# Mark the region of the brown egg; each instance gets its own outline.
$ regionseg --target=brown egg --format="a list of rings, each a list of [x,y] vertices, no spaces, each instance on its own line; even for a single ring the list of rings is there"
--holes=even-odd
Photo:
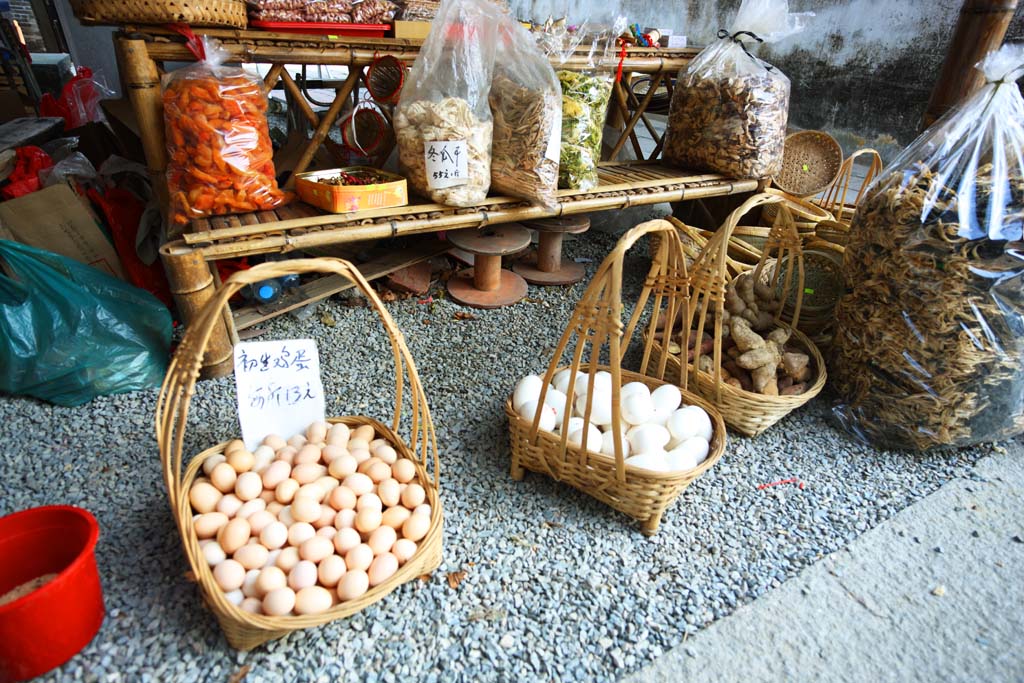
[[[192,485],[189,492],[189,497],[193,510],[201,514],[211,512],[217,509],[223,495],[219,489],[210,483],[204,482],[200,482]]]
[[[270,616],[284,616],[290,614],[295,606],[296,598],[296,593],[287,587],[281,587],[266,594],[262,602],[262,606],[264,613]]]
[[[396,540],[391,552],[397,558],[400,566],[413,557],[418,547],[415,542],[405,538],[400,538]]]
[[[327,611],[332,606],[332,599],[331,592],[321,586],[314,585],[304,588],[297,593],[295,603],[294,610],[296,614],[301,615],[319,614]]]
[[[409,484],[407,488],[402,492],[401,497],[402,504],[407,508],[412,509],[424,502],[425,498],[425,490],[418,484]]]
[[[321,515],[321,506],[318,500],[310,497],[297,495],[294,499],[290,507],[292,516],[295,521],[311,523],[318,520]]]
[[[341,601],[346,601],[358,598],[368,591],[369,585],[369,579],[367,573],[363,570],[350,570],[343,575],[338,584],[337,590],[337,594]]]
[[[346,446],[350,452],[357,451],[364,451],[369,452],[369,442],[366,440],[358,438],[351,438]]]
[[[265,527],[276,520],[276,516],[267,510],[259,510],[250,515],[247,519],[250,525],[253,536],[259,536]]]
[[[334,521],[334,525],[337,529],[352,528],[354,527],[355,518],[357,513],[354,509],[342,509],[336,515]]]
[[[262,530],[259,537],[260,543],[270,550],[273,550],[284,546],[288,539],[288,527],[279,521],[273,521],[265,526]]]
[[[267,504],[261,499],[257,498],[252,500],[247,501],[241,505],[235,514],[235,517],[239,518],[246,519],[256,512],[261,510],[265,510]]]
[[[391,467],[386,463],[379,460],[367,469],[367,474],[374,483],[379,483],[391,477]]]
[[[321,515],[318,519],[311,524],[319,531],[326,528],[334,529],[333,524],[336,514],[333,508],[327,505],[321,506]]]
[[[211,483],[219,490],[223,493],[228,493],[232,492],[238,475],[228,463],[224,462],[215,466],[210,475]]]
[[[217,540],[226,554],[230,555],[243,546],[248,540],[251,534],[251,528],[247,520],[237,518],[230,521],[219,530],[217,536]]]
[[[330,475],[340,480],[344,479],[357,471],[358,463],[354,457],[346,451],[332,460],[328,470]]]
[[[361,544],[361,537],[358,531],[353,528],[344,528],[337,531],[333,539],[333,543],[336,550],[340,555],[344,555],[357,546]]]
[[[382,525],[389,527],[397,531],[402,528],[402,525],[408,520],[412,513],[406,508],[399,506],[389,508],[383,512],[382,519]]]
[[[351,432],[350,428],[346,425],[342,423],[336,423],[331,425],[326,440],[327,444],[338,446],[344,448],[347,444],[349,440]]]
[[[349,571],[358,570],[364,570],[368,569],[374,558],[373,550],[366,544],[361,544],[349,550],[345,556],[346,565]]]
[[[379,510],[371,509],[365,509],[357,513],[354,523],[356,530],[363,534],[370,534],[381,525],[382,518],[382,514]]]
[[[275,515],[275,518],[284,507],[284,505],[275,500],[271,502],[268,502],[265,509]]]
[[[194,522],[194,528],[199,539],[211,538],[217,535],[220,529],[228,523],[229,519],[225,514],[218,512],[211,512],[200,515]]]
[[[332,525],[329,525],[318,528],[316,532],[317,536],[321,536],[332,540],[339,530]]]
[[[329,424],[322,422],[315,422],[310,424],[306,431],[306,437],[310,443],[322,443],[326,441],[326,437],[329,430]]]
[[[291,546],[281,550],[274,565],[286,573],[290,572],[298,563],[300,559],[297,547]]]
[[[270,434],[265,437],[262,443],[273,449],[275,452],[283,448],[287,445],[285,439],[276,434]]]
[[[371,454],[384,462],[390,465],[394,464],[398,458],[396,450],[389,444],[386,443],[379,446],[375,449],[371,449]]]
[[[350,441],[353,439],[361,439],[367,442],[372,441],[376,436],[374,427],[371,425],[361,425],[352,430]]]
[[[369,450],[363,447],[359,447],[357,448],[350,448],[349,453],[355,460],[359,464],[363,463],[371,457]]]
[[[285,505],[291,503],[295,494],[300,486],[298,482],[290,478],[281,482],[275,489],[275,497],[277,501]]]
[[[317,568],[314,563],[306,560],[300,560],[288,573],[288,585],[294,590],[298,591],[310,586],[315,585],[317,578]]]
[[[299,449],[307,443],[307,440],[305,436],[301,434],[297,434],[288,439],[287,445],[297,450]]]
[[[371,492],[361,495],[356,504],[356,508],[357,513],[367,509],[375,510],[379,512],[383,510],[382,499],[376,494]]]
[[[245,579],[246,571],[242,565],[233,559],[227,559],[213,568],[213,575],[216,582],[221,589],[226,592],[232,591],[240,589]]]
[[[247,597],[240,606],[240,609],[245,612],[253,614],[261,614],[263,613],[261,600],[255,597]]]
[[[290,477],[291,470],[291,466],[286,462],[278,460],[271,463],[262,476],[263,486],[268,489],[274,489],[282,482]]]
[[[253,450],[254,460],[253,471],[256,471],[262,475],[263,471],[275,460],[276,452],[270,447],[266,445],[262,445]]]
[[[244,442],[240,439],[233,439],[226,445],[223,452],[225,456],[226,456],[238,450],[244,450],[245,446]]]
[[[378,458],[372,456],[364,461],[360,463],[357,468],[357,471],[366,474],[371,466],[382,461]]]
[[[333,461],[343,454],[347,453],[347,449],[336,445],[328,444],[322,449],[321,456],[322,461],[329,466]]]
[[[378,437],[371,440],[368,445],[370,451],[373,452],[380,446],[384,445],[388,445],[388,441],[386,439]]]
[[[226,461],[226,456],[220,453],[216,453],[206,457],[203,462],[202,469],[207,478],[211,473],[216,465]]]
[[[387,552],[389,552],[397,540],[397,534],[395,530],[387,526],[380,526],[370,534],[367,543],[374,552],[375,556]]]
[[[310,524],[303,522],[296,522],[289,527],[288,538],[289,545],[297,547],[302,545],[306,541],[315,536],[315,529]]]
[[[392,476],[401,483],[407,483],[413,480],[416,475],[416,471],[414,463],[410,460],[402,458],[396,461],[392,466]]]
[[[367,572],[370,586],[376,586],[388,580],[395,574],[398,569],[399,563],[396,557],[388,551],[378,556],[374,559]]]
[[[259,569],[265,565],[269,556],[269,552],[266,547],[258,543],[247,544],[235,551],[233,558],[248,570]]]
[[[275,494],[274,490],[266,490],[266,489],[260,493],[259,498],[268,504],[276,501]]]
[[[294,499],[302,497],[312,498],[319,503],[325,501],[327,493],[317,480],[310,483],[301,485],[295,494]]]
[[[282,461],[292,465],[296,456],[298,449],[291,446],[285,446],[285,447],[277,451],[276,458],[277,461]]]
[[[364,474],[358,473],[354,473],[346,477],[342,483],[354,493],[357,497],[372,491],[374,487],[374,483],[371,478]]]
[[[254,454],[243,448],[234,451],[226,456],[226,462],[239,474],[250,471],[255,463],[255,458]]]
[[[327,472],[327,469],[321,465],[313,463],[307,463],[305,464],[297,464],[292,468],[291,478],[301,484],[308,484],[313,482]]]
[[[341,485],[340,481],[334,477],[328,474],[325,474],[312,483],[318,486],[324,491],[324,499],[337,487]]]
[[[320,584],[328,588],[334,588],[347,570],[345,562],[339,555],[332,554],[322,560],[318,565],[318,579]]]
[[[318,563],[325,558],[333,554],[334,550],[333,540],[321,536],[316,535],[302,543],[299,549],[300,558],[311,562]]]
[[[395,479],[389,477],[380,482],[377,489],[377,494],[383,505],[389,507],[398,505],[401,499],[401,492],[400,483]]]
[[[235,495],[242,501],[248,501],[258,498],[263,491],[263,485],[261,476],[254,472],[248,471],[238,475],[234,488]]]
[[[402,525],[402,536],[407,539],[418,542],[428,533],[430,526],[430,519],[423,515],[413,515]]]
[[[321,448],[314,443],[308,443],[299,450],[294,459],[294,465],[307,464],[317,464],[321,457]]]
[[[341,485],[332,491],[328,499],[329,506],[336,510],[354,509],[356,502],[356,495],[347,486]]]

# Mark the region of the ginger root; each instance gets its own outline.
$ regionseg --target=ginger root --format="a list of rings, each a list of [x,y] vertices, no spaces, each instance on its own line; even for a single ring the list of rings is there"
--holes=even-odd
[[[796,352],[784,352],[782,355],[782,365],[787,375],[797,382],[803,382],[810,379],[811,370],[809,366],[810,359],[808,355]]]
[[[751,371],[754,391],[766,395],[780,395],[776,377],[778,367],[782,360],[781,347],[773,341],[768,341],[761,347],[746,352],[737,359],[737,363],[740,367]]]
[[[751,328],[750,323],[742,317],[735,317],[731,319],[731,327],[732,337],[741,352],[745,352],[765,346],[765,340]]]

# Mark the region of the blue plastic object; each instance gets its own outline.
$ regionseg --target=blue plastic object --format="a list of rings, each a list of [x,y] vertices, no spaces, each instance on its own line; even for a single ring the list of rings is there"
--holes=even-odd
[[[93,268],[56,254],[10,241],[0,240],[0,391],[12,394],[27,395],[65,406],[81,405],[100,395],[160,387],[167,368],[172,328],[170,313],[162,303],[147,292]]]

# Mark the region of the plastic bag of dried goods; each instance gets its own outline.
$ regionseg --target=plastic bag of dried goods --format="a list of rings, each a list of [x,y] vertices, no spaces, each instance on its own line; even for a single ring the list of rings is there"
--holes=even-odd
[[[897,157],[869,187],[853,218],[842,270],[848,293],[838,303],[830,374],[841,401],[834,411],[843,425],[860,438],[880,446],[922,449],[939,446],[961,446],[1006,438],[1024,431],[1024,116],[1024,102],[1015,81],[1024,74],[1024,47],[1007,45],[979,63],[987,84],[958,108],[946,114]]]

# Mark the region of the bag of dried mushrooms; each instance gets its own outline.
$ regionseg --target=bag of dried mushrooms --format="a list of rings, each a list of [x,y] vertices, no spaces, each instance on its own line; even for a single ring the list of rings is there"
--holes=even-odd
[[[499,8],[489,0],[448,0],[440,9],[411,69],[397,108],[394,123],[401,169],[415,192],[441,204],[463,207],[476,205],[486,198],[490,185],[492,118],[488,101],[494,64],[497,27],[503,16]]]
[[[829,371],[842,402],[834,411],[842,424],[857,437],[879,446],[922,450],[940,446],[962,446],[1010,437],[1024,431],[1024,127],[1024,102],[1015,81],[1024,75],[1024,45],[1007,45],[979,63],[987,84],[959,108],[946,114],[896,158],[872,183],[853,218],[843,269],[847,292],[836,308],[837,326]]]
[[[733,178],[769,178],[781,172],[788,116],[790,80],[777,69],[756,57],[750,51],[756,44],[776,42],[800,31],[803,14],[789,14],[787,0],[743,0],[731,29],[719,31],[717,40],[702,51],[679,74],[670,105],[668,125],[664,140],[664,159],[683,168],[715,171]]]

